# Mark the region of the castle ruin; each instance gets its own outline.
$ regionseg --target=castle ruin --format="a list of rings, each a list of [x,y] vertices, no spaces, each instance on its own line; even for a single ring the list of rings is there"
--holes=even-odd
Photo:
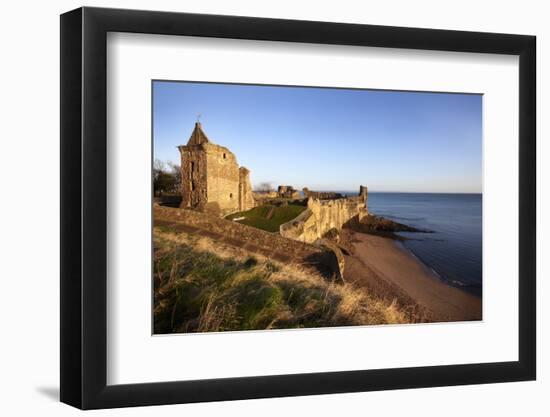
[[[287,185],[279,185],[277,193],[280,198],[293,198],[295,199],[300,198],[300,193],[291,186]]]
[[[338,193],[319,193],[311,192],[307,199],[307,209],[294,219],[280,226],[280,233],[283,237],[308,243],[313,243],[322,238],[332,230],[340,231],[343,226],[354,219],[360,220],[368,214],[367,202],[368,198],[368,190],[366,186],[360,186],[359,192],[357,196],[344,197],[332,196]]]
[[[246,168],[238,165],[235,155],[225,147],[212,143],[202,129],[201,123],[197,122],[186,145],[178,146],[181,157],[181,189],[182,197],[181,208],[190,208],[222,216],[239,211],[247,211],[255,206],[249,177],[250,171]]]

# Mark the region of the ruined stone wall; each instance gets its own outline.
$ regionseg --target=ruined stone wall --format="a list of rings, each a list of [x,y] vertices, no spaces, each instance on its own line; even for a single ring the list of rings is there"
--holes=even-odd
[[[360,188],[359,193],[359,197],[361,197],[363,199],[365,204],[365,208],[369,207],[368,206],[368,188],[365,186],[361,185]]]
[[[255,201],[253,197],[252,187],[250,181],[249,175],[250,171],[244,167],[239,167],[239,211],[244,211],[249,210],[255,206]]]
[[[269,248],[288,251],[290,254],[294,251],[301,251],[305,248],[313,249],[311,246],[303,243],[287,239],[276,234],[215,216],[190,210],[178,209],[160,206],[154,206],[154,215],[155,219],[166,219],[185,222],[187,224],[206,230],[221,234],[228,237],[233,237],[264,248]]]
[[[210,143],[203,143],[199,145],[180,146],[182,181],[181,189],[182,199],[181,208],[191,208],[223,216],[238,211],[244,211],[253,208],[255,203],[250,182],[248,169],[243,167],[239,168],[235,155],[224,147]]]
[[[205,145],[207,164],[207,200],[206,211],[216,214],[223,215],[231,213],[239,210],[239,168],[234,154],[224,147],[209,143]]]
[[[207,202],[207,163],[206,154],[202,146],[180,146],[181,160],[181,176],[182,180],[181,187],[182,200],[181,205],[182,208],[188,208],[203,209]]]
[[[182,199],[180,207],[194,209],[222,216],[241,210],[248,210],[254,207],[254,202],[249,176],[249,171],[243,167],[239,168],[235,155],[226,148],[215,144],[210,141],[202,129],[201,124],[197,121],[186,146],[178,146],[181,158],[181,170],[182,182],[181,189]]]
[[[320,199],[334,199],[341,198],[345,197],[342,194],[334,192],[321,192],[311,191],[307,187],[303,188],[304,197],[312,197]]]
[[[322,200],[312,197],[308,198],[308,208],[295,219],[280,226],[280,234],[285,237],[291,238],[299,241],[311,243],[323,238],[324,235],[332,229],[341,230],[345,224],[355,217],[360,219],[368,213],[366,203],[366,187],[365,192],[357,197],[351,197],[336,199]]]
[[[327,200],[321,200],[314,198],[308,199],[308,207],[312,212],[316,220],[315,227],[311,229],[310,238],[316,237],[321,238],[331,229],[341,230],[344,224],[356,216],[362,216],[366,210],[364,200],[360,197],[350,197],[341,199]]]
[[[278,197],[283,198],[299,198],[300,196],[299,192],[292,187],[293,186],[285,185],[279,185],[278,188]]]
[[[313,243],[318,239],[317,234],[316,218],[310,209],[308,208],[294,219],[286,223],[280,225],[280,235],[287,238],[303,242]]]
[[[253,191],[252,194],[254,200],[259,204],[263,204],[266,200],[270,200],[274,199],[278,197],[278,193],[276,191],[262,192]]]

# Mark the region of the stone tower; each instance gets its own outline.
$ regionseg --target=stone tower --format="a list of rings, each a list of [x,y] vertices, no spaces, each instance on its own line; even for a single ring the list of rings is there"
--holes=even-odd
[[[255,206],[249,176],[249,170],[238,165],[235,155],[226,148],[212,143],[202,129],[201,123],[197,122],[186,145],[178,146],[181,157],[181,176],[182,208],[191,208],[223,216],[234,212],[247,210]]]

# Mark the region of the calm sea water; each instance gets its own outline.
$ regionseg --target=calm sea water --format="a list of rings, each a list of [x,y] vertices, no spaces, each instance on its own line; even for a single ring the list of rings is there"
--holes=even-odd
[[[408,239],[403,243],[428,266],[434,270],[445,283],[462,288],[474,294],[481,295],[482,289],[482,194],[442,194],[420,193],[384,193],[368,192],[368,207],[370,212],[413,227],[430,230],[435,233],[398,233]]]

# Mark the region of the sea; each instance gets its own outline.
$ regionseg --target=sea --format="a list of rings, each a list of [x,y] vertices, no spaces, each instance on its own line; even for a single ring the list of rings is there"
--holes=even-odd
[[[368,208],[371,213],[423,230],[428,230],[434,233],[421,233],[401,232],[397,234],[407,239],[402,242],[412,253],[437,274],[444,283],[457,287],[481,297],[482,291],[482,194],[409,193],[368,192]],[[354,193],[344,193],[350,196]]]

